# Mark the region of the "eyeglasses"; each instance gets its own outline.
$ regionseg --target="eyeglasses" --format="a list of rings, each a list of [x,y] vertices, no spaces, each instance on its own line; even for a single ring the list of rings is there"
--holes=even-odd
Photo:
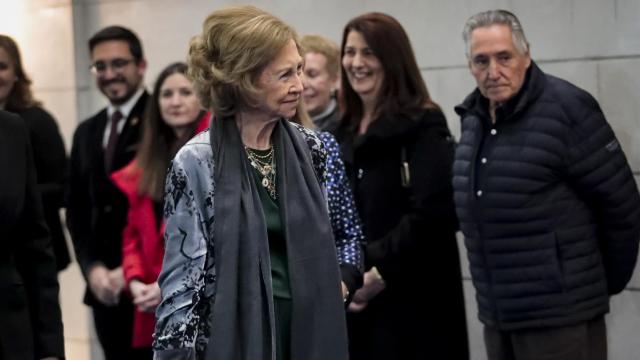
[[[134,59],[129,59],[117,58],[108,62],[102,61],[98,61],[91,65],[89,69],[92,73],[97,75],[104,74],[109,67],[114,71],[120,71],[128,65],[134,61]]]

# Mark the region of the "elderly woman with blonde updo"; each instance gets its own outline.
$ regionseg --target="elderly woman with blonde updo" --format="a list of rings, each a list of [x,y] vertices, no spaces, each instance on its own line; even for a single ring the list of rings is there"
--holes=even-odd
[[[346,360],[348,356],[344,303],[356,283],[345,274],[356,274],[360,264],[359,243],[361,232],[352,210],[339,214],[329,209],[339,208],[326,194],[336,194],[336,184],[328,174],[331,159],[337,158],[337,147],[326,146],[314,132],[289,121],[296,118],[302,91],[301,77],[303,64],[295,31],[276,17],[250,5],[216,10],[205,20],[202,34],[193,39],[189,51],[189,73],[203,104],[217,114],[208,130],[189,141],[176,155],[167,176],[164,214],[166,219],[164,264],[158,281],[163,298],[156,312],[157,320],[154,348],[157,359],[274,360],[286,359],[303,360]],[[351,194],[347,192],[342,200],[352,205]],[[342,226],[344,231],[336,232],[336,226]]]

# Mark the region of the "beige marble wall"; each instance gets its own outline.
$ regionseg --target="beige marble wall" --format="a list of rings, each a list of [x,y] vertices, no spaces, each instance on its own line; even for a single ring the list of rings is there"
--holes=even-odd
[[[453,109],[473,87],[473,81],[468,72],[460,33],[465,19],[473,13],[490,8],[504,8],[519,14],[532,46],[532,56],[545,71],[564,78],[591,92],[598,100],[621,141],[636,175],[640,175],[640,103],[636,100],[640,92],[640,38],[640,0],[542,0],[538,1],[520,0],[394,0],[255,0],[249,1],[274,13],[293,25],[302,33],[322,33],[338,41],[344,25],[350,18],[366,11],[383,11],[395,16],[405,27],[411,39],[424,77],[433,97],[444,109],[454,134],[459,134],[459,125]],[[33,77],[36,93],[58,120],[68,146],[75,125],[105,105],[88,71],[89,62],[86,41],[96,31],[105,25],[119,24],[133,28],[141,37],[149,63],[146,82],[151,85],[158,71],[170,62],[184,59],[189,38],[199,31],[202,21],[211,10],[238,1],[178,0],[0,0],[0,31],[15,36],[21,44],[27,68]],[[83,283],[75,265],[61,275],[63,311],[66,324],[67,348],[79,351],[70,353],[69,359],[99,358],[95,345],[91,347],[90,323],[86,309],[80,302]],[[636,274],[629,289],[612,300],[612,314],[608,317],[611,360],[636,359],[634,346],[640,324],[640,274]],[[474,293],[465,264],[465,287],[473,360],[485,359],[480,326],[476,318]]]

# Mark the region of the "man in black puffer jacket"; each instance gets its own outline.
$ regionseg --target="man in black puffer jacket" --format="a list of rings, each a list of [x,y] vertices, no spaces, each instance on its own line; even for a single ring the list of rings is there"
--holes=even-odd
[[[609,309],[609,296],[621,292],[633,274],[640,236],[640,199],[637,186],[622,149],[595,99],[586,92],[563,80],[543,73],[530,58],[529,47],[518,19],[508,11],[496,10],[475,15],[466,22],[464,34],[471,72],[479,86],[456,109],[462,120],[462,131],[454,166],[454,182],[456,206],[468,254],[489,359],[606,359],[606,334],[604,315]]]

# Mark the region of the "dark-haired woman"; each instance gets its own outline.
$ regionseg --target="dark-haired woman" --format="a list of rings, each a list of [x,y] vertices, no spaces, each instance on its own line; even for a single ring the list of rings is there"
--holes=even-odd
[[[63,196],[66,179],[67,159],[64,144],[56,122],[52,116],[42,108],[40,103],[34,99],[31,89],[31,81],[23,67],[19,50],[17,45],[13,39],[5,35],[0,35],[0,108],[20,115],[27,125],[33,149],[33,155],[37,173],[37,185],[42,197],[43,210],[46,223],[49,228],[58,271],[64,269],[70,262],[70,257],[61,224],[59,212],[63,204]]]
[[[143,138],[137,155],[132,163],[111,175],[116,185],[126,194],[129,201],[128,220],[123,236],[123,271],[127,287],[136,307],[134,318],[132,346],[141,352],[141,357],[147,354],[151,358],[152,335],[155,327],[155,309],[161,299],[160,290],[157,281],[162,265],[164,250],[163,240],[164,228],[162,209],[165,176],[170,160],[181,146],[197,133],[207,128],[210,114],[203,111],[192,84],[186,76],[187,65],[183,63],[174,63],[165,68],[159,75],[154,86],[153,97],[148,106],[143,125]]]
[[[351,359],[468,359],[468,350],[462,284],[456,239],[457,221],[454,210],[451,177],[454,144],[442,111],[431,99],[417,65],[408,37],[400,24],[392,17],[379,13],[370,13],[352,19],[345,28],[342,43],[342,102],[344,114],[337,134],[351,181],[367,241],[364,285],[354,296],[348,317]]]

